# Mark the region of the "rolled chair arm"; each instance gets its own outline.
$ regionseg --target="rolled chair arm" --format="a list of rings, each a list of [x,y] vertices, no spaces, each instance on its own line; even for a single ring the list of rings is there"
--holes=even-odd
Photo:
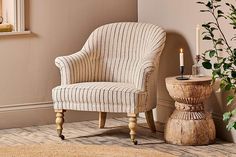
[[[141,90],[147,90],[147,83],[149,79],[149,77],[156,69],[157,71],[156,65],[155,63],[149,60],[145,61],[140,62],[135,70],[135,75],[134,73],[135,80],[134,78],[134,83],[136,87],[137,88]]]
[[[76,53],[71,55],[58,57],[55,59],[55,63],[58,68],[60,69],[61,79],[61,85],[72,84],[79,82],[88,81],[92,78],[91,63],[89,57],[89,56],[86,52],[80,51]]]
[[[147,92],[148,88],[157,88],[155,87],[149,87],[151,86],[156,85],[157,74],[159,66],[160,58],[161,54],[165,44],[166,37],[166,33],[163,30],[158,33],[157,34],[158,38],[155,40],[154,41],[156,42],[150,42],[150,49],[147,50],[151,52],[149,52],[143,53],[145,54],[141,60],[136,68],[134,76],[135,76],[134,83],[138,89],[145,90],[146,90]]]

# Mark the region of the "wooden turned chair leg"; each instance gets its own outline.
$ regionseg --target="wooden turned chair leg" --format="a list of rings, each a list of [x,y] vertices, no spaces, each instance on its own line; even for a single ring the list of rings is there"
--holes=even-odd
[[[66,111],[62,110],[55,110],[56,114],[56,119],[55,123],[56,121],[56,126],[57,132],[59,137],[63,140],[65,139],[64,135],[62,135],[63,126],[64,120],[64,112]]]
[[[152,132],[156,132],[156,130],[155,123],[153,118],[153,114],[152,110],[145,112],[145,115],[147,123]]]
[[[137,120],[137,116],[135,115],[128,115],[129,119],[129,126],[128,124],[130,131],[130,137],[132,142],[133,142],[136,146],[138,142],[137,141],[135,138],[136,138],[136,134]]]
[[[107,114],[106,112],[99,112],[99,128],[104,128],[106,120]]]

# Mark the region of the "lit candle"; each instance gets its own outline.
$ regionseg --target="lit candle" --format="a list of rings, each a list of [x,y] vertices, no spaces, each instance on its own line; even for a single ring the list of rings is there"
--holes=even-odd
[[[200,55],[200,35],[201,37],[200,32],[200,25],[198,24],[196,28],[196,55]]]
[[[184,66],[184,55],[182,47],[180,50],[180,55],[179,53],[180,59],[180,66]]]

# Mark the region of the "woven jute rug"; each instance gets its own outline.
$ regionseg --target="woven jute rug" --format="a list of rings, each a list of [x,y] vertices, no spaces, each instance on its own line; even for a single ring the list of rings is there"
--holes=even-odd
[[[70,144],[42,144],[38,145],[26,145],[18,146],[0,147],[0,157],[172,157],[174,156],[166,153],[148,149],[137,146],[138,148],[123,147],[117,146],[89,145],[71,144]]]

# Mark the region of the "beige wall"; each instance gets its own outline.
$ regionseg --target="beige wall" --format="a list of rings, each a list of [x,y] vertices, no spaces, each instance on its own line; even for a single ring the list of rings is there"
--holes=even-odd
[[[2,14],[2,0],[0,0],[0,17]]]
[[[57,56],[70,54],[79,51],[90,33],[97,27],[107,23],[122,21],[137,21],[137,4],[136,0],[62,0],[26,0],[26,8],[27,28],[32,31],[32,35],[18,36],[0,36],[0,70],[1,74],[0,81],[0,128],[29,125],[31,124],[50,123],[54,118],[54,114],[52,110],[45,110],[51,108],[51,89],[60,83],[59,71],[54,64],[54,60]],[[93,116],[92,118],[98,118]]]
[[[159,88],[158,86],[159,94],[158,111],[157,115],[158,121],[162,122],[166,122],[169,115],[173,109],[173,101],[169,96],[167,91],[165,87],[165,83],[164,78],[168,76],[178,75],[179,60],[178,55],[178,49],[183,46],[185,50],[185,59],[186,63],[187,73],[191,73],[191,67],[193,63],[193,59],[195,54],[195,30],[197,24],[201,24],[210,19],[207,14],[200,13],[201,6],[197,5],[196,1],[188,0],[181,0],[177,1],[169,0],[138,0],[138,17],[140,22],[147,22],[156,24],[162,26],[167,32],[167,39],[166,46],[163,53],[161,60],[159,80]],[[213,116],[215,120],[217,129],[217,135],[226,139],[236,141],[236,131],[228,132],[226,130],[224,124],[222,120],[222,114],[225,110],[225,104],[222,100],[226,99],[225,98],[224,94],[217,92],[217,87],[210,100],[208,101],[207,106],[208,110],[213,113]],[[232,35],[232,30],[227,27],[223,22],[222,26],[227,35]],[[201,50],[203,51],[209,48],[209,43],[211,47],[211,43],[201,42]],[[210,74],[210,71],[204,71],[205,74]]]

